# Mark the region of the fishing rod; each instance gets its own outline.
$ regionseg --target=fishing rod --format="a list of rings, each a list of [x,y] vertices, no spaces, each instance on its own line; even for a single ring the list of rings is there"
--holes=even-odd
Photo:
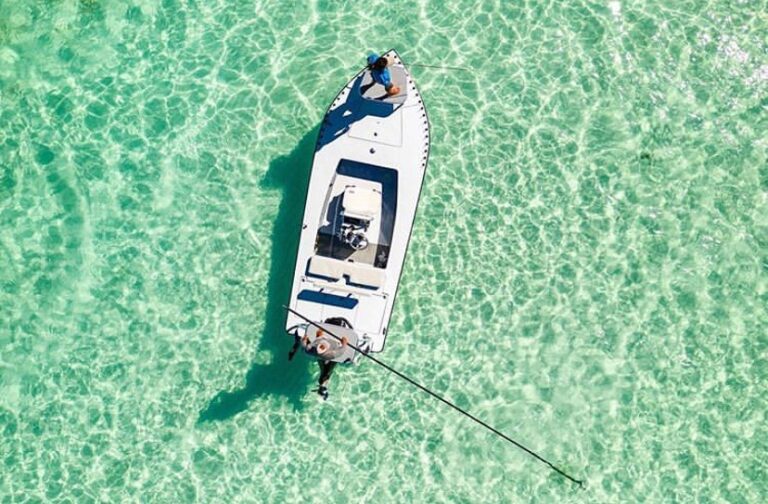
[[[560,469],[552,463],[535,452],[481,420],[465,410],[400,372],[376,358],[363,351],[354,345],[347,343],[352,349],[404,380],[420,389],[435,398],[484,427],[498,436],[504,439],[546,465],[559,474],[582,488],[584,487],[584,481],[577,479]],[[322,327],[306,317],[287,306],[283,305],[283,308],[289,312],[299,317],[303,320],[337,339],[339,342],[343,339],[327,329],[327,327]]]

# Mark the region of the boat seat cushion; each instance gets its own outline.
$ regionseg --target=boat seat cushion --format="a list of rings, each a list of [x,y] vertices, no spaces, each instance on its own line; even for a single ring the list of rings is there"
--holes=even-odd
[[[346,262],[345,264],[347,265],[350,282],[355,284],[372,287],[379,288],[383,287],[385,278],[385,273],[383,269],[374,267],[374,266],[362,263],[358,263]],[[348,267],[352,265],[352,269]]]
[[[323,256],[313,255],[310,260],[308,271],[312,275],[325,277],[337,280],[343,276],[343,262],[335,259]]]
[[[345,276],[349,277],[349,283],[370,287],[379,288],[383,287],[385,278],[385,270],[363,263],[348,261],[344,261],[328,257],[315,255],[311,257],[308,269],[309,274],[338,280]]]
[[[381,204],[381,192],[372,188],[352,186],[347,186],[343,194],[343,205],[345,215],[364,220],[371,220],[380,212]]]

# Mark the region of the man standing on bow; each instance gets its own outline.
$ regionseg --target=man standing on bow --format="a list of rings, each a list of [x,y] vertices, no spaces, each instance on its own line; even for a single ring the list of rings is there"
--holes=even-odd
[[[363,94],[373,85],[376,83],[383,85],[389,96],[397,95],[401,89],[392,82],[388,66],[390,66],[391,62],[386,56],[380,56],[376,53],[372,53],[367,56],[368,67],[372,75],[373,82],[361,89]]]

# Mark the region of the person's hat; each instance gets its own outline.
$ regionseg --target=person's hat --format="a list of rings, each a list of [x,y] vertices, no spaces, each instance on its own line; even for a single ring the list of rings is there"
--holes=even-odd
[[[317,352],[318,354],[322,354],[324,353],[329,349],[330,345],[326,341],[322,341],[320,342],[319,342],[316,348],[317,348]]]
[[[374,65],[379,58],[379,55],[376,53],[370,53],[367,57],[367,61],[368,65]]]

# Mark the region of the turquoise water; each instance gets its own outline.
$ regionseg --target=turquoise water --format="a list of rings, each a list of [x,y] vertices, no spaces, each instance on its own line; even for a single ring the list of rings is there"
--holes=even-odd
[[[768,497],[768,392],[768,22],[766,1],[606,2],[296,2],[4,0],[0,4],[0,493],[3,502],[683,502],[764,502]],[[313,143],[324,109],[370,51],[391,47],[412,63],[467,67],[469,72],[412,67],[430,112],[433,140],[429,169],[383,360],[442,393],[588,482],[583,492],[514,448],[370,364],[336,373],[327,404],[311,393],[318,370],[305,359],[285,360],[291,341],[281,332]]]

